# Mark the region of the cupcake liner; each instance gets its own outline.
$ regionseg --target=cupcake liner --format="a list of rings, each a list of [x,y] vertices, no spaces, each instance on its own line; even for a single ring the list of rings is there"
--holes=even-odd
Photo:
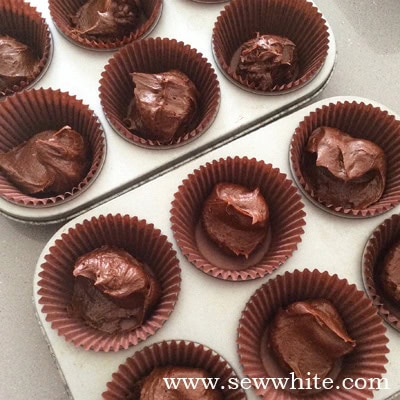
[[[71,17],[75,15],[78,11],[88,0],[49,0],[49,8],[52,19],[59,31],[69,40],[73,43],[79,46],[90,50],[105,51],[111,51],[122,47],[132,42],[146,37],[154,28],[157,24],[161,16],[163,4],[163,0],[151,0],[141,1],[140,3],[146,17],[146,19],[140,23],[137,29],[128,35],[111,39],[101,39],[93,37],[82,36],[75,32],[72,24]]]
[[[287,272],[282,276],[278,276],[264,284],[253,294],[242,313],[238,329],[238,351],[244,374],[251,378],[281,377],[276,372],[276,362],[269,350],[265,333],[278,310],[286,307],[293,302],[321,298],[330,300],[342,318],[349,336],[356,341],[356,346],[352,352],[346,355],[343,359],[332,389],[298,395],[283,389],[263,388],[255,389],[256,393],[264,399],[273,400],[283,400],[304,398],[317,400],[364,399],[372,397],[372,391],[369,384],[366,388],[356,388],[345,390],[342,386],[343,379],[348,378],[355,380],[359,378],[364,379],[375,378],[379,380],[386,371],[384,366],[387,362],[386,355],[389,351],[386,345],[388,340],[385,335],[386,329],[371,302],[362,291],[357,290],[354,284],[350,285],[345,279],[339,279],[338,276],[316,270],[311,271],[307,270],[301,271],[297,270],[291,273]]]
[[[176,193],[172,204],[171,215],[172,231],[178,246],[190,262],[202,271],[217,278],[234,281],[254,279],[259,278],[271,273],[286,261],[296,249],[303,233],[304,220],[305,214],[299,193],[290,180],[271,165],[255,159],[227,157],[202,166],[191,174],[184,180]],[[218,256],[223,253],[216,245],[212,246],[210,252],[199,240],[198,233],[203,205],[205,200],[211,192],[215,184],[220,182],[230,182],[242,185],[251,189],[259,187],[269,207],[270,215],[270,242],[261,254],[256,254],[257,259],[253,260],[254,264],[248,263],[241,265],[243,258],[229,257],[229,260],[210,259],[210,255],[216,254]]]
[[[93,111],[74,96],[59,90],[45,89],[31,89],[7,98],[4,102],[0,103],[0,152],[7,152],[30,138],[36,134],[46,130],[57,130],[67,125],[82,135],[87,143],[91,153],[91,165],[85,178],[75,187],[68,192],[50,197],[35,197],[23,193],[0,172],[0,196],[8,201],[22,206],[33,207],[53,206],[74,198],[86,190],[99,174],[103,165],[106,153],[106,142],[104,133],[98,120]]]
[[[116,53],[106,66],[100,81],[100,99],[105,114],[108,120],[117,133],[135,145],[155,149],[173,148],[187,143],[203,134],[213,122],[218,112],[220,101],[220,90],[217,77],[211,65],[197,50],[174,39],[158,38],[145,39],[126,46]],[[133,97],[134,87],[130,73],[134,72],[155,73],[165,72],[176,69],[187,75],[195,85],[199,93],[199,114],[196,128],[182,136],[174,139],[170,144],[162,144],[158,141],[144,139],[131,132],[123,122],[127,115],[129,105]]]
[[[246,396],[243,389],[228,389],[227,382],[231,379],[238,379],[236,373],[228,363],[217,353],[204,345],[189,341],[177,340],[159,342],[136,353],[131,357],[127,358],[126,362],[120,365],[118,371],[112,375],[112,381],[107,383],[108,390],[102,394],[104,400],[122,400],[127,398],[131,394],[134,387],[139,381],[149,375],[152,370],[157,367],[170,366],[179,366],[205,369],[213,378],[220,378],[219,384],[225,386],[222,390],[224,400],[245,400]]]
[[[46,314],[46,321],[50,322],[52,328],[58,331],[59,336],[64,336],[66,341],[71,342],[77,347],[81,346],[86,350],[105,351],[125,349],[146,339],[160,329],[173,311],[180,289],[180,268],[175,252],[165,236],[151,224],[136,217],[109,214],[105,216],[101,215],[79,223],[62,235],[49,250],[41,267],[38,293],[40,297],[39,302],[42,306],[42,312]],[[151,314],[141,326],[131,331],[108,334],[88,326],[82,319],[69,316],[67,309],[71,303],[74,284],[73,270],[74,264],[78,257],[104,245],[109,245],[124,249],[140,261],[148,265],[154,274],[161,287],[162,294]]]
[[[52,54],[52,43],[50,30],[45,20],[37,10],[28,3],[22,0],[0,0],[0,34],[10,36],[30,47],[39,59],[39,63],[35,72],[35,76],[31,79],[23,80],[17,84],[5,89],[4,96],[8,96],[16,92],[19,92],[35,84],[45,73],[50,63]],[[2,96],[0,92],[0,100]]]
[[[394,116],[383,110],[370,104],[345,101],[329,104],[317,109],[304,118],[296,129],[291,141],[290,152],[290,158],[292,174],[299,187],[311,202],[323,209],[336,215],[346,217],[371,217],[386,212],[400,203],[400,121],[396,120]],[[375,203],[363,209],[354,209],[339,207],[320,201],[306,181],[302,167],[302,162],[304,150],[311,133],[319,126],[327,126],[335,128],[347,133],[354,138],[360,138],[369,140],[381,147],[385,154],[387,166],[386,185],[382,197]]]
[[[364,285],[367,294],[377,308],[379,314],[396,330],[400,331],[400,307],[397,305],[386,296],[380,281],[380,276],[383,266],[383,260],[387,252],[400,238],[400,215],[396,214],[387,219],[376,228],[368,240],[364,250],[362,262],[362,273]]]
[[[313,4],[305,0],[232,0],[220,14],[214,26],[212,38],[214,57],[222,72],[234,83],[246,90],[260,94],[282,94],[300,88],[314,78],[324,63],[328,53],[329,43],[329,37],[327,25],[321,14]],[[276,85],[267,91],[262,90],[259,86],[251,83],[237,74],[233,58],[244,42],[256,37],[257,33],[278,35],[288,38],[296,45],[299,59],[299,72],[295,81],[282,85]]]

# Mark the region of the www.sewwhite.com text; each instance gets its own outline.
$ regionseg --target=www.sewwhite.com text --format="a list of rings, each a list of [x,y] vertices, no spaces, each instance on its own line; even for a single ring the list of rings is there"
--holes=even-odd
[[[187,378],[183,377],[175,378],[163,378],[165,386],[169,390],[185,389],[190,390],[196,389],[200,387],[213,390],[220,389],[236,390],[240,388],[248,391],[252,387],[255,389],[262,389],[303,390],[326,390],[339,389],[350,390],[355,388],[361,390],[367,389],[376,390],[389,389],[389,385],[386,378],[344,378],[339,382],[335,381],[331,378],[320,379],[317,375],[303,379],[297,378],[292,371],[289,377],[281,378],[264,377],[260,378],[243,378],[241,379],[234,377],[229,378],[225,383],[219,378]]]

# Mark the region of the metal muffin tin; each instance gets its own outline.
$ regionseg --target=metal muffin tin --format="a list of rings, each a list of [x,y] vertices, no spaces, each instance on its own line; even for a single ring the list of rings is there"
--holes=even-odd
[[[376,226],[388,217],[388,213],[367,219],[353,220],[337,217],[322,210],[305,198],[306,223],[301,242],[291,258],[271,275],[257,280],[242,282],[223,281],[209,276],[199,271],[177,250],[182,272],[182,287],[176,307],[166,324],[155,335],[138,345],[116,353],[96,353],[79,349],[68,343],[53,330],[41,310],[37,293],[40,267],[49,248],[61,234],[77,223],[94,216],[117,213],[135,215],[152,223],[164,233],[177,249],[171,229],[170,216],[171,202],[179,185],[195,169],[215,159],[237,156],[246,156],[270,163],[291,178],[288,153],[291,138],[296,127],[303,118],[316,108],[337,101],[361,101],[386,109],[383,105],[367,99],[351,97],[334,97],[310,105],[234,141],[193,159],[176,169],[83,214],[69,222],[54,235],[45,247],[37,263],[34,279],[33,296],[39,322],[72,398],[76,400],[92,400],[99,399],[113,373],[126,358],[146,346],[162,340],[185,339],[203,343],[221,354],[243,378],[243,374],[239,362],[236,343],[237,329],[241,313],[253,292],[270,278],[297,269],[320,269],[347,279],[350,284],[355,284],[359,290],[364,290],[360,268],[364,246],[369,236]],[[389,345],[388,362],[385,366],[387,373],[382,376],[388,380],[389,389],[375,392],[374,399],[381,400],[387,398],[400,389],[400,379],[397,366],[400,355],[400,337],[397,331],[388,326]],[[254,400],[258,398],[251,389],[245,392],[249,400]],[[400,212],[399,205],[389,213]]]
[[[49,87],[68,92],[84,102],[95,112],[103,126],[107,140],[107,155],[102,171],[89,189],[70,201],[51,207],[34,209],[16,205],[0,198],[0,212],[13,219],[33,223],[48,223],[66,220],[136,187],[147,181],[163,174],[199,154],[207,152],[223,143],[228,142],[293,111],[308,102],[324,88],[328,81],[334,68],[336,52],[335,38],[328,24],[330,41],[328,55],[322,68],[314,79],[304,86],[293,92],[274,96],[266,96],[250,93],[231,83],[220,71],[213,58],[211,42],[212,30],[217,17],[226,4],[207,4],[184,0],[164,0],[162,15],[157,25],[149,36],[174,38],[187,44],[201,52],[212,65],[218,76],[221,92],[221,103],[217,117],[209,129],[197,139],[179,148],[156,151],[141,148],[127,142],[114,132],[103,114],[98,94],[99,81],[105,65],[113,54],[112,52],[99,52],[83,49],[70,42],[58,32],[51,19],[47,2],[40,0],[30,0],[31,5],[37,8],[49,25],[53,35],[54,52],[52,61],[46,73],[35,87]]]

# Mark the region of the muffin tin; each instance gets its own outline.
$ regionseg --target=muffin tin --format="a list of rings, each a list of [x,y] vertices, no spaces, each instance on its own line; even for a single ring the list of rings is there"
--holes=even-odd
[[[181,41],[198,50],[211,64],[217,75],[221,90],[221,104],[215,120],[204,134],[192,142],[179,148],[156,151],[141,148],[125,141],[111,128],[104,115],[98,95],[99,81],[112,52],[96,52],[82,48],[68,41],[56,28],[51,18],[46,2],[41,0],[32,0],[31,5],[36,7],[48,23],[53,35],[54,52],[52,61],[46,73],[35,87],[40,87],[57,89],[75,96],[89,106],[98,116],[106,134],[108,152],[102,171],[89,189],[72,200],[47,209],[33,209],[12,204],[0,198],[0,212],[14,219],[34,223],[46,223],[65,220],[133,188],[168,171],[199,154],[204,153],[223,143],[245,134],[292,111],[307,102],[321,91],[327,83],[334,67],[336,52],[335,42],[333,33],[329,27],[329,50],[324,64],[314,79],[302,88],[287,94],[272,96],[263,96],[247,92],[233,84],[221,73],[213,57],[211,41],[213,28],[218,16],[226,4],[203,4],[185,0],[164,0],[161,18],[149,37],[167,37]]]
[[[383,105],[367,99],[351,97],[336,97],[324,100],[308,106],[238,139],[191,160],[178,168],[75,218],[60,229],[44,248],[36,267],[33,292],[38,319],[70,394],[76,400],[90,400],[99,399],[112,375],[124,361],[136,351],[162,340],[183,339],[201,343],[221,354],[240,376],[244,377],[237,350],[237,330],[242,311],[250,298],[257,289],[271,278],[296,270],[316,269],[334,274],[363,290],[361,266],[364,247],[373,230],[387,217],[388,213],[365,219],[354,220],[337,217],[317,207],[307,199],[303,197],[306,223],[301,242],[291,258],[269,276],[245,282],[233,282],[216,279],[195,268],[178,249],[171,230],[170,211],[175,192],[184,179],[200,166],[217,159],[237,156],[254,158],[270,163],[290,178],[289,149],[291,138],[298,124],[311,112],[319,107],[340,101],[361,102],[385,109]],[[182,289],[174,311],[164,326],[152,337],[134,347],[114,353],[98,353],[78,349],[57,335],[45,318],[38,303],[38,272],[50,247],[61,234],[85,219],[110,213],[130,214],[151,222],[167,236],[177,250],[181,268]],[[387,373],[382,376],[388,380],[389,389],[383,389],[374,393],[374,399],[386,399],[400,389],[400,380],[397,363],[400,356],[400,337],[397,331],[387,326],[388,347],[390,351],[387,355],[388,362],[385,366]],[[253,390],[247,390],[246,395],[249,400],[254,400],[258,398]],[[390,212],[399,212],[399,206]]]

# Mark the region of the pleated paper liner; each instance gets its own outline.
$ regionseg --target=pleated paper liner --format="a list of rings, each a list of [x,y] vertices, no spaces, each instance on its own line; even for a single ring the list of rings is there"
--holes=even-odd
[[[396,330],[400,331],[400,304],[397,304],[386,295],[381,282],[381,275],[383,268],[383,260],[391,246],[400,240],[400,215],[395,214],[383,222],[374,230],[369,239],[364,250],[362,264],[362,273],[364,286],[368,295],[378,310],[378,313]]]
[[[185,144],[201,135],[210,127],[218,112],[220,101],[220,89],[216,74],[210,63],[197,50],[174,39],[158,38],[145,39],[126,46],[116,53],[106,66],[100,81],[100,99],[106,117],[117,133],[130,142],[136,145],[153,149],[161,149],[174,148]],[[174,69],[179,70],[188,76],[194,84],[199,92],[199,108],[196,127],[178,138],[174,138],[169,144],[163,144],[158,141],[146,139],[137,135],[128,129],[124,121],[128,113],[128,107],[134,96],[134,86],[130,74],[133,72],[154,73],[166,72]]]
[[[140,342],[155,334],[163,325],[169,317],[174,308],[180,289],[180,269],[176,254],[166,236],[161,234],[160,230],[143,220],[127,215],[114,214],[96,216],[77,224],[61,236],[49,250],[41,267],[38,293],[40,297],[39,302],[42,306],[42,311],[46,316],[46,321],[50,322],[52,328],[58,331],[59,336],[64,336],[66,341],[71,342],[77,347],[81,347],[86,350],[103,351],[116,351],[127,348]],[[157,304],[142,325],[131,331],[108,334],[86,325],[81,318],[73,317],[68,314],[67,309],[70,305],[74,286],[73,268],[76,258],[104,245],[108,245],[123,249],[127,251],[140,261],[148,265],[161,287],[161,296]]]
[[[290,92],[303,86],[314,78],[323,65],[328,54],[329,42],[328,27],[320,12],[312,3],[305,0],[232,0],[225,7],[218,17],[213,30],[212,41],[215,60],[226,77],[243,89],[260,94],[278,94]],[[243,44],[247,41],[256,37],[259,32],[260,35],[269,34],[278,35],[289,39],[296,45],[299,61],[299,69],[297,77],[294,81],[281,85],[276,85],[266,92],[260,86],[243,78],[236,73],[235,57]]]
[[[50,30],[47,24],[38,11],[28,3],[22,0],[0,0],[0,36],[10,36],[22,43],[26,44],[33,52],[39,60],[38,65],[34,72],[34,76],[30,79],[22,80],[18,83],[10,87],[6,88],[3,94],[0,91],[0,100],[3,96],[7,96],[32,86],[41,78],[46,71],[50,63],[53,49]]]
[[[159,21],[162,13],[163,0],[149,0],[141,1],[140,4],[143,10],[145,17],[139,24],[137,28],[128,35],[112,38],[97,38],[93,36],[83,35],[76,32],[71,19],[88,0],[49,0],[49,8],[51,16],[55,25],[62,34],[71,42],[79,46],[90,50],[105,51],[111,51],[122,47],[132,42],[143,38],[150,34]]]
[[[182,252],[193,265],[202,271],[214,277],[226,280],[239,281],[259,278],[271,273],[286,261],[296,249],[303,233],[304,220],[305,214],[299,193],[291,181],[277,169],[266,163],[245,157],[228,158],[215,160],[202,166],[187,177],[178,188],[172,203],[171,215],[172,231],[178,246]],[[204,202],[216,184],[222,182],[228,182],[242,185],[250,189],[259,188],[269,207],[270,215],[270,223],[269,242],[265,243],[246,260],[242,257],[228,256],[214,244],[208,241],[200,223],[201,214]]]
[[[18,188],[4,175],[0,172],[0,196],[10,202],[27,207],[43,207],[54,206],[76,197],[89,187],[99,174],[103,165],[106,154],[106,141],[101,125],[93,111],[74,96],[59,90],[45,89],[33,89],[28,91],[20,92],[0,103],[0,152],[7,152],[26,141],[36,134],[48,130],[58,130],[67,125],[82,135],[90,151],[90,163],[86,177],[75,187],[71,187],[70,191],[49,197],[42,197],[25,194]]]
[[[293,302],[322,298],[330,301],[334,306],[343,320],[349,336],[356,341],[356,346],[351,353],[344,356],[334,379],[333,389],[318,392],[310,390],[298,395],[286,389],[276,389],[272,387],[255,389],[256,393],[266,400],[291,400],[305,398],[315,400],[338,400],[343,399],[352,400],[356,399],[363,400],[372,397],[373,392],[369,384],[365,387],[345,389],[343,380],[348,377],[353,383],[357,379],[374,379],[374,388],[386,371],[384,366],[387,362],[386,354],[390,351],[386,345],[388,341],[382,319],[377,314],[375,308],[365,294],[347,281],[329,273],[306,269],[302,271],[287,272],[270,280],[258,289],[250,298],[243,312],[239,323],[237,343],[240,361],[245,375],[251,378],[286,377],[285,373],[277,369],[277,364],[269,346],[266,332],[278,310],[285,308]]]
[[[291,171],[296,182],[307,198],[322,209],[336,215],[346,217],[372,217],[388,211],[400,203],[400,122],[386,111],[368,104],[348,101],[328,104],[317,109],[304,118],[296,129],[291,141],[290,152]],[[307,182],[303,165],[303,155],[309,138],[312,132],[320,126],[327,126],[335,128],[347,133],[354,138],[360,138],[369,140],[381,147],[385,154],[387,166],[386,185],[382,196],[377,202],[363,209],[355,209],[338,207],[320,200]]]
[[[246,396],[242,388],[230,389],[228,387],[229,378],[237,382],[238,378],[235,372],[229,364],[217,353],[204,345],[189,341],[179,340],[172,340],[157,343],[143,349],[127,359],[125,363],[120,365],[118,371],[112,375],[112,380],[107,383],[107,389],[102,396],[104,400],[122,400],[128,398],[132,393],[136,384],[149,375],[154,368],[168,366],[177,366],[193,368],[200,368],[208,372],[212,378],[219,379],[218,384],[219,387],[224,386],[222,390],[224,400],[245,400]]]

